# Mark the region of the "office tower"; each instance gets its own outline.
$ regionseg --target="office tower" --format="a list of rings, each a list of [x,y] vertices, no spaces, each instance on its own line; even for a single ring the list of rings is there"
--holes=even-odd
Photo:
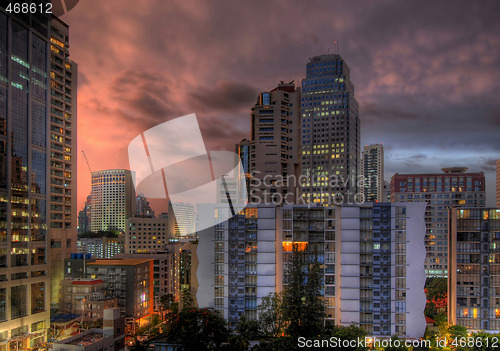
[[[272,205],[250,205],[236,216],[226,221],[230,214],[221,210],[217,211],[216,226],[200,232],[197,253],[199,264],[196,275],[198,279],[197,301],[200,307],[212,307],[220,311],[224,317],[228,320],[231,327],[235,327],[241,315],[251,320],[257,320],[257,307],[261,302],[262,298],[275,291],[276,281],[275,245],[276,237],[276,207]]]
[[[47,177],[49,173],[49,138],[48,131],[50,104],[48,85],[50,53],[50,14],[22,14],[16,15],[5,12],[5,1],[0,6],[0,282],[0,339],[7,342],[1,346],[5,349],[17,348],[24,350],[42,343],[46,340],[46,329],[50,324],[50,284],[49,237],[47,231],[49,224],[48,215],[50,192]]]
[[[497,332],[500,328],[500,208],[459,208],[453,207],[450,211],[450,230],[448,250],[449,256],[448,301],[448,323],[465,326],[472,331],[482,330]]]
[[[114,230],[125,231],[125,220],[133,216],[135,212],[135,190],[133,185],[131,171],[122,169],[112,169],[92,172],[91,191],[92,202],[91,213],[91,230],[95,232],[109,230]]]
[[[334,205],[358,200],[360,189],[358,182],[360,175],[360,128],[358,103],[354,94],[354,86],[350,79],[350,69],[340,55],[322,55],[313,57],[307,65],[306,77],[302,82],[302,114],[301,123],[302,131],[301,135],[302,165],[302,203],[315,203],[323,205]]]
[[[365,145],[362,153],[361,172],[364,181],[363,188],[365,202],[385,202],[384,193],[384,153],[382,144],[373,144],[371,145]]]
[[[500,208],[500,159],[498,159],[496,165],[496,206]]]
[[[264,92],[259,95],[256,103],[251,112],[251,144],[250,167],[251,178],[250,185],[250,202],[268,204],[295,203],[298,195],[300,170],[299,148],[300,142],[300,132],[299,128],[300,120],[300,88],[296,88],[293,82],[287,83],[281,83],[274,89],[269,92]]]
[[[447,249],[448,239],[448,209],[454,206],[485,207],[485,178],[484,173],[466,173],[467,168],[460,167],[442,168],[443,173],[417,174],[402,174],[396,173],[391,179],[391,201],[404,202],[427,202],[426,217],[426,233],[425,242],[427,253],[425,265],[427,277],[447,277],[448,267]]]
[[[50,218],[49,234],[51,242],[50,256],[51,266],[51,305],[58,305],[59,299],[61,282],[64,278],[64,261],[76,248],[77,222],[77,188],[76,184],[77,164],[76,160],[77,148],[77,65],[69,59],[69,26],[54,16],[51,22],[51,44],[50,97],[51,101],[50,110]]]
[[[151,251],[164,249],[168,242],[169,237],[168,230],[168,218],[156,218],[134,217],[126,220],[125,239],[125,253],[147,253]]]
[[[257,307],[264,296],[284,289],[287,268],[292,259],[294,244],[307,265],[317,260],[321,267],[322,293],[326,311],[326,325],[349,325],[356,322],[371,335],[382,336],[398,335],[405,337],[420,338],[425,330],[425,272],[423,266],[425,255],[424,237],[425,231],[424,211],[426,204],[390,203],[366,203],[360,206],[331,207],[300,205],[285,205],[281,208],[270,205],[250,205],[235,217],[225,222],[225,213],[217,212],[216,227],[200,232],[198,252],[199,266],[197,273],[199,287],[197,296],[200,307],[212,307],[219,310],[233,327],[242,315],[249,319],[257,318]]]
[[[154,212],[151,208],[149,202],[145,196],[141,193],[136,196],[135,205],[135,216],[148,217],[154,217]]]
[[[91,231],[90,224],[91,226],[91,195],[89,195],[86,201],[85,201],[83,209],[78,213],[78,227],[77,234],[83,234],[83,233]]]

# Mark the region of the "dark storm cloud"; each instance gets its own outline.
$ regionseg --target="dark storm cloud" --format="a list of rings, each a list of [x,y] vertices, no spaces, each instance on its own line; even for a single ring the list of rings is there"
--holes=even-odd
[[[498,158],[491,158],[480,157],[481,165],[481,169],[485,171],[487,171],[494,172],[496,169],[496,165],[497,159],[500,158],[500,154],[499,152]]]
[[[367,103],[363,105],[362,116],[362,121],[364,126],[367,126],[379,123],[393,123],[398,121],[411,120],[419,120],[423,122],[431,120],[433,116],[429,114],[418,113],[413,110],[406,109],[393,107],[392,105],[373,103]]]
[[[84,75],[79,93],[79,141],[98,168],[121,167],[127,164],[126,157],[117,157],[135,135],[161,121],[196,111],[208,147],[231,150],[236,142],[249,135],[249,112],[259,92],[272,90],[280,80],[294,80],[300,85],[309,57],[335,51],[334,40],[339,41],[340,52],[349,65],[360,109],[362,144],[382,142],[386,150],[386,175],[393,171],[406,172],[438,171],[443,166],[467,163],[470,169],[491,169],[491,165],[482,159],[491,160],[499,157],[500,143],[500,24],[498,20],[500,1],[404,1],[391,0],[369,1],[304,0],[238,1],[112,1],[86,0],[62,18],[71,26],[71,58],[79,64],[79,72]],[[418,154],[427,155],[425,159],[411,158]],[[87,190],[79,192],[82,202]]]
[[[239,129],[232,125],[231,118],[227,118],[223,119],[215,117],[211,118],[207,118],[203,115],[198,115],[198,119],[203,136],[208,150],[222,150],[235,151],[235,144],[244,138],[248,137],[247,131]]]
[[[248,107],[255,103],[258,93],[257,89],[247,84],[224,81],[220,81],[212,88],[197,87],[188,94],[188,100],[196,110],[206,111],[210,113],[215,113],[239,110],[248,110]]]

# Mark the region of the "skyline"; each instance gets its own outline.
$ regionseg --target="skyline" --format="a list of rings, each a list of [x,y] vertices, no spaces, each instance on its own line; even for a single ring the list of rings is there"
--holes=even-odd
[[[128,143],[141,132],[161,122],[193,112],[197,114],[208,150],[233,150],[235,144],[250,134],[250,111],[260,91],[271,90],[280,80],[300,82],[305,76],[305,67],[309,57],[335,51],[335,40],[339,41],[340,53],[350,67],[356,97],[360,104],[361,144],[382,143],[385,149],[386,181],[397,171],[401,173],[439,172],[441,167],[466,166],[471,171],[486,171],[487,206],[494,206],[495,162],[500,156],[500,102],[494,100],[500,89],[500,27],[495,17],[500,5],[494,2],[472,3],[462,1],[431,3],[424,7],[414,1],[401,5],[393,1],[380,1],[375,4],[314,1],[295,1],[291,7],[283,1],[264,2],[210,3],[195,2],[143,3],[140,8],[131,6],[132,2],[106,3],[88,0],[60,18],[70,26],[71,59],[79,64],[78,113],[79,133],[78,144],[78,210],[90,192],[90,173],[80,150],[85,150],[93,171],[112,168],[128,168],[127,153]]]

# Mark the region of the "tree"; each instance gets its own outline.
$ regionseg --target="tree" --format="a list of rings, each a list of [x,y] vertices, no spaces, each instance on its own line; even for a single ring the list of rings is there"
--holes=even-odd
[[[323,300],[321,298],[321,293],[322,283],[320,273],[320,266],[317,260],[317,254],[315,253],[309,266],[309,270],[307,276],[307,281],[304,293],[305,296],[302,323],[308,330],[307,336],[318,336],[323,333],[324,329],[325,308]]]
[[[301,322],[304,302],[304,286],[305,278],[303,253],[298,250],[297,244],[292,244],[292,261],[286,269],[285,281],[286,285],[283,296],[283,313],[288,325],[286,329],[287,334],[294,338],[299,337],[304,332],[304,328],[301,326]]]
[[[119,236],[120,232],[121,231],[116,231],[108,230],[104,231],[100,230],[96,232],[88,231],[78,235],[79,238],[104,238],[102,237],[109,238],[115,238]]]
[[[261,335],[259,322],[254,320],[247,320],[243,315],[238,322],[236,326],[236,332],[243,337],[244,340],[253,340],[257,338]]]
[[[130,351],[149,351],[149,343],[145,342],[140,342],[142,341],[135,340],[134,344],[127,349]]]
[[[471,338],[466,341],[473,340],[472,345],[468,344],[463,350],[468,351],[491,351],[498,350],[500,334],[491,334],[484,332],[480,332],[471,334]]]
[[[168,316],[167,330],[165,335],[168,340],[173,343],[178,343],[184,345],[186,351],[219,350],[222,343],[226,341],[228,336],[228,331],[226,321],[219,312],[208,308],[201,309],[195,308],[185,308],[176,313],[170,313]]]
[[[283,313],[287,324],[286,333],[295,339],[300,336],[309,337],[319,336],[323,331],[323,324],[325,313],[324,305],[321,299],[320,292],[322,286],[320,274],[320,266],[318,262],[316,253],[311,253],[309,257],[313,257],[308,267],[307,275],[305,269],[306,264],[304,252],[298,250],[298,244],[292,244],[292,262],[287,268],[285,279],[286,285],[283,296]]]
[[[357,341],[359,339],[364,339],[368,332],[353,323],[349,326],[334,326],[332,332],[332,337],[336,337],[340,340],[353,340]],[[346,347],[341,349],[346,351],[351,350],[357,350],[355,351],[367,350],[367,347],[360,348],[356,347]]]
[[[386,351],[405,351],[409,349],[405,346],[405,341],[400,339],[395,335],[391,337],[390,342],[390,346],[387,347],[383,350]]]
[[[193,300],[191,294],[190,290],[187,288],[185,288],[182,292],[182,310],[189,309],[192,307]]]
[[[447,279],[445,278],[429,278],[427,282],[426,283],[427,294],[427,298],[432,301],[433,300],[443,299],[447,297]]]
[[[450,325],[448,328],[448,332],[451,340],[455,339],[456,338],[460,339],[461,337],[466,338],[467,336],[467,331],[466,327],[459,325]]]
[[[262,302],[258,307],[258,318],[260,327],[264,334],[269,335],[276,337],[281,336],[284,331],[284,328],[286,324],[284,317],[283,308],[283,293],[270,293],[270,294],[262,298]]]
[[[175,300],[175,298],[173,294],[165,294],[160,297],[159,302],[162,309],[166,311],[170,309],[171,305]]]

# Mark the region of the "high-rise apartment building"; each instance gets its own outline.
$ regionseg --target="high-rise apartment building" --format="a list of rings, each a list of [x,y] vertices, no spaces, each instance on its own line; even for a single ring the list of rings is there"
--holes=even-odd
[[[297,245],[300,253],[305,255],[305,262],[314,262],[314,256],[323,267],[321,271],[326,311],[326,323],[333,325],[349,325],[356,322],[371,335],[388,337],[395,334],[404,337],[420,338],[423,334],[426,326],[424,312],[426,298],[423,290],[425,283],[425,273],[423,267],[425,252],[423,241],[425,224],[423,220],[425,205],[421,204],[387,203],[366,203],[360,206],[347,206],[331,208],[299,206],[284,206],[280,221],[282,234],[281,243],[277,251],[278,263],[282,272],[286,271],[287,262],[291,262],[293,253],[293,244]]]
[[[298,127],[300,123],[300,89],[292,82],[287,84],[281,83],[274,89],[269,92],[263,92],[258,96],[257,101],[251,112],[251,123],[250,186],[250,202],[268,204],[295,203],[299,192],[300,161],[299,157],[300,131]]]
[[[224,213],[225,208],[217,210],[216,226],[200,232],[197,254],[199,264],[197,274],[199,287],[197,293],[197,299],[199,307],[212,307],[218,310],[229,322],[230,326],[234,327],[242,316],[254,321],[257,317],[257,307],[261,302],[262,298],[276,291],[276,259],[275,255],[276,231],[276,205],[250,205],[233,218],[225,220],[230,217],[229,213]]]
[[[49,95],[50,55],[50,14],[9,14],[5,9],[6,1],[0,4],[0,341],[0,350],[21,349],[25,350],[40,344],[46,340],[46,330],[50,325],[50,243],[47,229],[50,225],[49,220],[50,187],[48,178],[50,166],[50,148],[49,117],[51,109]]]
[[[302,182],[302,202],[329,205],[339,204],[353,201],[359,197],[360,190],[358,179],[360,175],[360,128],[358,103],[354,94],[354,86],[350,78],[350,70],[346,63],[341,56],[335,55],[314,56],[307,65],[306,77],[302,82],[301,120]]]
[[[91,193],[92,200],[91,215],[91,230],[95,232],[109,230],[119,230],[125,233],[125,223],[126,219],[132,217],[135,212],[135,191],[130,170],[122,169],[112,169],[92,172]]]
[[[283,290],[287,267],[292,260],[294,244],[306,264],[316,261],[321,265],[322,294],[326,310],[326,323],[332,325],[349,325],[356,322],[371,335],[388,337],[395,334],[405,337],[419,338],[424,334],[426,324],[424,315],[425,301],[424,287],[426,278],[423,266],[425,255],[424,237],[425,231],[425,204],[391,203],[366,203],[360,206],[331,207],[300,205],[287,205],[280,207],[269,205],[251,205],[235,217],[225,221],[227,214],[217,211],[216,226],[200,233],[198,251],[199,267],[197,273],[199,285],[197,297],[200,307],[212,307],[219,310],[232,326],[243,316],[251,320],[257,318],[257,307],[265,295]]]
[[[484,207],[486,199],[485,188],[485,178],[484,173],[466,173],[467,168],[460,167],[442,168],[443,173],[419,174],[402,174],[396,173],[391,179],[391,201],[404,202],[427,202],[427,209],[425,213],[426,227],[425,243],[427,252],[425,266],[427,277],[447,277],[448,267],[447,247],[448,243],[448,209],[454,206],[473,207]]]
[[[385,202],[384,193],[384,153],[382,144],[374,144],[370,145],[365,145],[362,153],[361,172],[364,181],[363,185],[364,201],[367,202]]]
[[[50,117],[50,223],[49,234],[51,242],[51,304],[57,305],[59,301],[60,288],[64,275],[64,261],[76,248],[77,224],[77,188],[76,184],[77,164],[76,160],[77,150],[77,99],[77,65],[69,59],[69,26],[54,16],[51,22],[51,41],[50,98],[51,102]]]
[[[455,208],[450,209],[450,230],[448,250],[449,256],[448,299],[448,322],[464,326],[473,331],[483,330],[497,332],[500,328],[500,208]]]
[[[500,159],[498,159],[496,165],[496,206],[500,208]]]

